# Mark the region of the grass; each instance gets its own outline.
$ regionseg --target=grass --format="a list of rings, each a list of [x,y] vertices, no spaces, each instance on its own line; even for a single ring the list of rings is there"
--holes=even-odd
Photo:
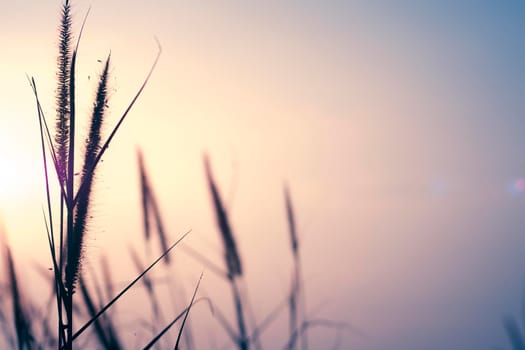
[[[244,290],[244,268],[230,219],[212,171],[210,157],[204,156],[204,171],[223,251],[224,267],[192,248],[180,246],[185,253],[229,286],[233,301],[234,327],[211,299],[197,298],[197,292],[203,276],[197,282],[190,300],[169,322],[165,322],[166,301],[157,296],[158,283],[147,274],[162,261],[169,285],[173,284],[170,254],[189,233],[182,234],[173,244],[166,229],[160,207],[141,150],[137,154],[144,240],[138,244],[144,247],[150,264],[146,267],[134,248],[130,248],[130,256],[138,275],[117,293],[108,260],[104,259],[101,264],[104,278],[100,284],[95,275],[87,276],[83,263],[89,253],[85,245],[91,215],[92,193],[99,163],[149,81],[161,54],[160,48],[150,69],[135,95],[107,136],[104,135],[109,101],[108,93],[112,55],[107,56],[99,76],[88,127],[86,139],[80,141],[76,136],[78,123],[75,66],[87,13],[73,47],[71,3],[67,0],[63,4],[61,12],[57,61],[56,113],[53,131],[49,126],[48,118],[43,111],[35,79],[29,78],[35,98],[39,126],[46,195],[44,219],[53,274],[50,284],[52,291],[46,312],[40,312],[22,294],[14,260],[8,244],[4,243],[7,283],[12,305],[11,316],[6,316],[3,307],[0,317],[5,340],[11,347],[21,349],[70,349],[96,346],[106,349],[121,349],[127,336],[115,320],[114,313],[108,310],[141,281],[154,318],[150,321],[142,319],[140,324],[146,324],[153,332],[142,347],[147,349],[157,346],[164,348],[194,348],[188,315],[193,306],[202,301],[207,302],[217,323],[231,339],[232,346],[241,350],[262,349],[261,338],[264,331],[288,305],[289,312],[289,338],[283,340],[283,348],[294,349],[299,342],[304,350],[308,348],[307,331],[313,324],[338,329],[345,328],[338,324],[307,319],[300,255],[299,237],[289,187],[284,188],[284,207],[288,220],[291,248],[294,264],[291,276],[291,287],[284,303],[280,303],[259,323],[246,321],[251,308]],[[176,340],[169,339],[169,330],[180,320],[180,325]],[[158,249],[153,249],[150,242],[154,239],[160,243]],[[90,330],[93,337],[81,339]],[[81,144],[84,154],[78,155]]]

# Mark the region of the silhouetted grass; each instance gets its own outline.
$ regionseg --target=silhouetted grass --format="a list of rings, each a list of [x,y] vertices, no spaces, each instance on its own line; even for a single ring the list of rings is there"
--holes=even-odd
[[[68,249],[66,271],[66,287],[73,288],[78,277],[81,261],[81,255],[84,244],[83,242],[86,232],[86,227],[90,202],[90,198],[95,172],[91,171],[97,154],[99,152],[101,140],[101,131],[107,104],[107,86],[110,57],[106,61],[104,69],[100,77],[93,110],[88,137],[85,142],[85,153],[82,171],[81,183],[86,183],[83,191],[79,193],[78,201],[76,206],[72,236],[68,238]]]
[[[294,266],[291,282],[291,291],[289,295],[290,332],[290,337],[292,339],[298,328],[298,322],[301,323],[304,319],[299,322],[298,307],[299,302],[302,308],[301,312],[304,316],[306,313],[306,304],[304,294],[302,287],[302,272],[299,248],[299,240],[296,227],[295,216],[289,189],[286,184],[284,187],[284,193],[286,213],[289,229],[291,248],[293,258]],[[302,350],[306,350],[308,348],[307,335],[307,330],[301,333]],[[295,343],[293,343],[292,349],[295,349]]]
[[[32,332],[30,320],[21,297],[17,274],[15,268],[10,248],[6,244],[5,248],[7,272],[9,280],[10,292],[12,300],[12,307],[14,326],[16,332],[18,347],[19,350],[27,349],[29,350],[33,348],[35,339]]]
[[[226,211],[224,207],[212,174],[209,158],[206,154],[204,157],[204,164],[206,176],[215,212],[217,223],[223,244],[225,261],[227,267],[229,280],[234,301],[234,306],[236,311],[238,330],[239,334],[237,340],[239,349],[244,350],[249,349],[249,342],[242,301],[236,279],[242,276],[242,267],[236,244]]]
[[[525,339],[521,329],[518,322],[514,318],[510,317],[505,317],[502,322],[503,322],[503,326],[505,331],[512,346],[512,350],[525,350]]]
[[[101,262],[103,285],[99,284],[94,273],[88,285],[82,264],[89,253],[85,246],[91,216],[92,194],[98,165],[118,131],[147,84],[155,68],[161,53],[160,44],[158,53],[146,77],[133,98],[107,136],[104,135],[108,102],[110,55],[106,60],[98,78],[86,139],[79,143],[76,134],[80,116],[75,114],[77,105],[75,67],[86,16],[73,46],[71,2],[67,0],[62,4],[59,28],[57,67],[56,109],[55,128],[51,131],[41,104],[35,79],[28,78],[35,97],[39,126],[46,196],[44,219],[51,260],[51,271],[44,270],[40,272],[51,283],[56,314],[50,316],[53,303],[49,302],[45,312],[33,312],[30,303],[23,298],[10,249],[5,247],[7,283],[5,287],[12,299],[13,337],[6,327],[1,328],[8,344],[19,349],[36,349],[53,348],[69,350],[82,347],[77,339],[92,328],[99,347],[107,349],[123,349],[125,336],[107,311],[140,281],[145,287],[153,317],[152,331],[164,323],[162,315],[166,303],[155,294],[156,281],[145,274],[161,261],[165,261],[164,270],[169,274],[170,261],[169,254],[190,232],[183,235],[171,245],[158,200],[155,195],[142,153],[138,152],[141,204],[143,220],[144,244],[148,246],[155,230],[160,246],[158,257],[146,268],[134,250],[129,251],[139,275],[115,294],[115,285],[108,261],[104,258]],[[208,301],[213,314],[239,349],[246,350],[253,346],[260,350],[259,339],[263,329],[275,319],[287,303],[281,303],[258,325],[246,326],[245,310],[250,310],[242,283],[245,274],[229,215],[212,172],[209,157],[204,155],[204,170],[223,250],[224,268],[195,249],[185,246],[186,253],[201,263],[230,286],[233,299],[233,313],[236,319],[236,327],[231,326],[224,315]],[[287,298],[290,314],[290,335],[285,347],[294,348],[296,342],[315,322],[305,318],[304,295],[300,265],[299,242],[289,189],[285,186],[285,201],[294,267],[291,290]],[[192,306],[200,300],[196,298],[202,275],[197,283],[189,305],[149,340],[144,348],[152,348],[177,321],[182,320],[174,347],[181,348],[182,336],[189,326],[187,322]],[[0,325],[6,324],[8,319],[0,310]],[[185,348],[190,348],[193,342],[188,334]],[[56,331],[51,325],[51,319],[56,320]],[[77,153],[80,148],[84,152],[80,157]],[[77,303],[80,296],[83,307]],[[171,276],[165,279],[171,284]],[[75,327],[80,320],[81,327]],[[302,345],[306,347],[305,336]]]
[[[57,119],[55,137],[51,137],[40,103],[35,81],[30,79],[37,103],[37,111],[39,117],[46,185],[49,225],[47,223],[48,239],[55,272],[54,281],[57,303],[59,348],[72,349],[74,337],[73,298],[80,272],[90,204],[90,196],[97,165],[117,131],[144,88],[159,58],[160,50],[154,63],[144,82],[110,134],[106,141],[102,144],[102,129],[108,98],[109,56],[99,79],[88,135],[86,140],[80,182],[75,193],[75,126],[76,122],[75,109],[76,102],[75,89],[75,65],[84,22],[80,31],[75,48],[71,47],[71,31],[72,23],[70,9],[70,2],[66,0],[63,6],[60,27],[57,81]],[[51,155],[60,187],[59,239],[58,248],[55,239],[50,191],[50,180],[47,170],[46,148]],[[93,319],[96,314],[87,289],[83,286],[82,294]],[[116,346],[110,334],[106,334],[106,340],[99,332],[102,343]],[[165,252],[168,251],[166,242],[164,242]],[[65,320],[62,311],[65,310],[66,315]],[[65,274],[62,268],[65,261]],[[64,247],[64,237],[66,237],[66,243]]]

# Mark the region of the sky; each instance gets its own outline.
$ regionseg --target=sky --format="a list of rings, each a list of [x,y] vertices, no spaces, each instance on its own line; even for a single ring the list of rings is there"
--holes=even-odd
[[[282,189],[285,182],[291,190],[299,230],[308,310],[312,316],[350,323],[362,333],[344,332],[342,349],[475,349],[510,348],[500,321],[505,314],[521,319],[525,277],[525,157],[525,119],[525,4],[521,1],[270,1],[266,2],[220,1],[73,1],[74,27],[77,34],[85,12],[91,8],[80,46],[77,74],[79,115],[89,116],[96,79],[105,57],[111,52],[110,113],[106,131],[111,130],[144,78],[156,54],[156,37],[162,46],[161,59],[147,87],[112,144],[97,175],[93,217],[87,243],[86,265],[98,269],[98,255],[109,254],[122,280],[134,275],[125,259],[128,245],[141,246],[141,224],[136,150],[141,147],[172,238],[192,228],[188,244],[222,264],[221,247],[204,175],[202,155],[208,153],[229,213],[246,269],[246,285],[259,320],[283,298],[288,287],[291,262]],[[22,267],[30,273],[34,261],[49,264],[41,209],[45,199],[35,104],[25,74],[35,77],[46,116],[54,117],[54,88],[59,1],[0,1],[0,43],[2,47],[0,97],[0,216]],[[203,291],[229,310],[229,289],[210,273],[204,273]],[[287,320],[284,313],[262,337],[267,348],[280,348],[286,339]],[[177,271],[189,291],[202,267],[180,252]],[[198,309],[194,319],[205,320],[201,332],[212,332],[220,345],[226,339],[208,313]],[[334,330],[314,329],[311,335],[312,348],[323,348],[334,341]]]

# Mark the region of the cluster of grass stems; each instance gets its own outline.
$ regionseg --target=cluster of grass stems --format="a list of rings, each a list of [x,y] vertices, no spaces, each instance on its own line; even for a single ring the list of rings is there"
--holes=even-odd
[[[35,97],[39,125],[46,193],[44,216],[53,274],[50,280],[52,287],[51,298],[42,312],[21,294],[13,257],[5,238],[3,243],[6,266],[7,283],[12,305],[12,316],[0,311],[0,321],[5,340],[14,349],[42,349],[53,348],[69,350],[83,346],[81,335],[90,329],[99,346],[105,349],[123,349],[123,335],[108,310],[135,285],[140,282],[146,291],[153,317],[151,322],[144,321],[155,333],[142,346],[145,350],[156,346],[179,349],[183,341],[187,349],[194,349],[194,339],[187,319],[192,305],[197,302],[208,303],[214,317],[231,339],[233,346],[241,350],[262,349],[260,338],[265,329],[275,320],[278,314],[287,309],[289,313],[289,336],[282,348],[289,349],[308,349],[307,329],[316,326],[335,328],[339,332],[347,325],[327,320],[307,318],[300,258],[300,247],[289,188],[284,185],[284,200],[289,229],[293,266],[289,293],[260,323],[247,324],[248,301],[242,287],[244,270],[230,221],[213,174],[208,156],[204,155],[204,168],[218,229],[223,246],[224,268],[188,246],[180,245],[187,255],[201,263],[207,270],[218,276],[230,286],[234,307],[235,325],[231,324],[220,310],[209,299],[196,297],[201,275],[187,306],[166,321],[161,301],[157,295],[155,282],[147,273],[162,260],[168,270],[172,261],[169,254],[189,232],[171,244],[142,154],[138,150],[138,160],[144,239],[148,259],[155,250],[157,257],[146,267],[135,250],[130,247],[130,258],[137,270],[138,276],[116,294],[108,262],[104,259],[101,264],[104,277],[101,283],[93,273],[89,277],[94,293],[85,282],[87,271],[81,267],[86,255],[85,243],[90,216],[92,190],[98,165],[116,134],[144,89],[154,70],[161,53],[160,47],[147,76],[107,137],[103,137],[108,104],[108,84],[111,60],[108,54],[99,77],[86,137],[82,144],[83,154],[79,161],[77,152],[76,123],[75,65],[86,14],[76,41],[73,43],[71,8],[70,0],[63,3],[59,31],[59,50],[57,64],[56,114],[53,131],[49,125],[41,105],[35,80],[28,78]],[[180,320],[180,326],[176,340],[170,343],[164,335]],[[154,234],[161,246],[154,250],[150,245]],[[59,194],[53,197],[53,185]]]

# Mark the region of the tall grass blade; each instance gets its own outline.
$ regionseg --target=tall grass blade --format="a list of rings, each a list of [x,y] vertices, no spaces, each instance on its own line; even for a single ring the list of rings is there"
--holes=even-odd
[[[49,177],[47,165],[47,159],[44,138],[44,125],[46,131],[47,139],[54,165],[58,176],[59,176],[59,167],[52,141],[42,109],[38,95],[36,84],[34,78],[30,78],[30,83],[36,100],[40,134],[42,155],[45,180],[46,197],[49,220],[49,225],[45,222],[49,246],[54,268],[54,284],[55,288],[58,324],[58,338],[61,345],[65,338],[63,331],[63,324],[61,303],[64,290],[62,282],[61,262],[59,263],[56,256],[57,251],[54,238],[53,217],[50,194]],[[64,182],[59,179],[59,183],[62,194],[61,199],[65,197]],[[62,246],[62,227],[60,231],[59,249],[61,252]],[[44,221],[46,217],[44,212]],[[62,226],[62,217],[60,223]],[[62,255],[60,253],[60,260]]]
[[[39,119],[39,123],[42,122],[44,127],[46,139],[56,173],[59,174],[59,166],[57,158],[57,153],[55,149],[49,128],[47,124],[46,118],[43,111],[41,106],[35,81],[33,77],[27,77],[35,97],[37,108],[37,112]],[[59,181],[59,185],[61,190],[61,193],[64,199],[66,198],[65,191],[64,183]]]
[[[246,323],[244,317],[243,305],[240,293],[235,278],[229,282],[232,289],[234,301],[234,304],[236,312],[239,334],[238,345],[240,350],[245,350],[249,349],[250,342],[248,338],[247,333]]]
[[[132,287],[148,272],[159,262],[177,246],[191,231],[191,230],[185,233],[162,254],[131,282],[109,302],[93,317],[87,322],[73,335],[72,340],[75,340],[79,336],[99,317],[103,314],[117,301]]]
[[[247,350],[249,347],[249,340],[247,336],[247,329],[244,317],[243,305],[240,293],[236,281],[236,277],[242,277],[242,267],[241,262],[226,211],[221,200],[212,172],[208,156],[205,153],[204,158],[205,173],[213,203],[215,210],[216,218],[223,244],[226,264],[229,276],[231,277],[229,281],[232,291],[237,320],[239,336],[236,342],[240,350]]]
[[[74,223],[75,207],[74,181],[75,177],[75,106],[76,102],[75,93],[75,73],[76,59],[81,37],[89,13],[89,9],[84,19],[77,41],[76,45],[71,57],[69,72],[69,146],[67,162],[66,185],[67,197],[65,201],[61,202],[61,224],[63,215],[64,203],[66,204],[67,236],[67,254],[65,272],[65,284],[67,293],[64,297],[64,306],[67,317],[67,322],[66,331],[67,333],[65,346],[67,350],[72,350],[73,322],[73,296],[80,263],[80,254],[82,247],[82,238],[75,231]],[[61,243],[63,238],[63,229],[61,226]],[[61,266],[64,260],[61,258]]]
[[[167,326],[152,339],[150,341],[147,345],[144,346],[143,350],[148,350],[152,348],[167,331],[169,331],[172,326],[185,315],[190,307],[191,306],[188,306],[177,315]],[[194,305],[202,301],[206,301],[208,304],[213,314],[213,307],[210,300],[207,298],[199,298],[193,302],[193,306]]]
[[[179,345],[184,327],[190,311],[193,305],[199,286],[203,276],[202,272],[198,281],[191,300],[186,312],[179,331],[175,346],[175,350],[179,350]]]
[[[275,321],[281,311],[284,310],[287,305],[289,299],[289,295],[279,303],[279,304],[275,306],[259,324],[253,331],[250,338],[255,341],[256,339],[260,338],[260,336],[266,329],[271,323]]]
[[[290,236],[291,247],[294,264],[294,271],[292,277],[291,288],[291,292],[289,296],[289,320],[290,336],[291,338],[298,326],[298,323],[304,321],[306,310],[306,304],[303,287],[301,262],[299,248],[299,241],[296,226],[296,222],[289,188],[285,183],[284,188],[284,192],[286,212]],[[307,350],[308,346],[307,330],[301,333],[301,344],[303,350]],[[303,317],[303,319],[299,321],[299,311],[298,304],[300,304]],[[292,348],[292,350],[295,349],[295,342]]]
[[[6,255],[7,271],[12,301],[13,317],[15,329],[17,337],[18,349],[20,350],[27,349],[29,350],[33,348],[33,344],[35,340],[32,332],[29,318],[28,318],[21,299],[19,286],[11,251],[7,245],[6,248]]]
[[[203,255],[196,250],[186,245],[181,245],[180,249],[190,256],[204,265],[208,269],[216,275],[226,280],[231,280],[232,276],[225,271]]]
[[[148,275],[144,275],[142,279],[143,284],[145,288],[151,303],[153,311],[154,316],[157,320],[159,316],[159,307],[157,299],[154,291],[154,287],[152,282]],[[130,255],[135,266],[140,274],[145,269],[138,255],[134,249],[131,246],[129,249]]]

